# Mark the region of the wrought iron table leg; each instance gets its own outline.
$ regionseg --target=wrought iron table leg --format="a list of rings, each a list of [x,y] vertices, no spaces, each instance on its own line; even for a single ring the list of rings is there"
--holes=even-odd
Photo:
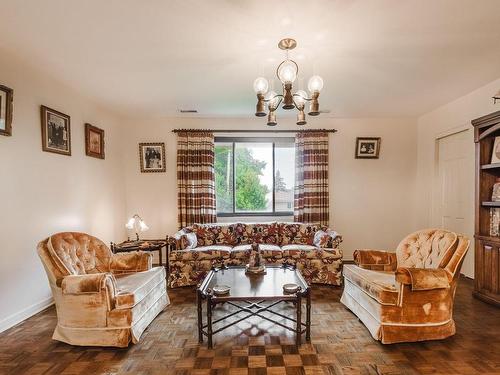
[[[306,304],[306,341],[309,342],[311,341],[310,335],[311,323],[311,290],[309,289],[307,293]]]
[[[297,347],[301,345],[301,328],[302,324],[301,309],[302,304],[301,300],[301,296],[300,293],[297,297],[296,312],[296,343]]]
[[[198,329],[199,343],[203,343],[203,337],[202,328],[203,324],[202,311],[202,295],[200,290],[197,290],[197,303],[198,323]]]
[[[212,322],[212,296],[208,294],[207,299],[207,326],[208,348],[211,349],[213,348],[212,335],[213,337]]]

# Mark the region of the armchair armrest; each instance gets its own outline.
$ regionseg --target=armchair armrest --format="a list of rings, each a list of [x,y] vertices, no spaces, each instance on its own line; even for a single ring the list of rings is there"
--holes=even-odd
[[[434,269],[412,268],[405,268],[401,267],[397,269],[395,276],[397,282],[403,284],[411,286],[412,291],[417,291],[449,288],[453,277],[446,269]]]
[[[364,249],[360,249],[354,251],[353,255],[355,264],[359,267],[372,270],[387,271],[395,271],[397,267],[397,260],[396,253],[380,250]]]
[[[106,273],[98,273],[96,274],[70,275],[63,278],[61,284],[61,289],[63,294],[71,294],[75,295],[86,294],[100,294],[103,289],[107,289],[108,294],[112,299],[116,294],[116,282],[112,274]]]
[[[152,253],[140,251],[131,251],[133,252],[128,252],[113,254],[110,263],[110,269],[112,273],[132,273],[137,272],[146,271],[152,268],[152,260],[153,256]]]

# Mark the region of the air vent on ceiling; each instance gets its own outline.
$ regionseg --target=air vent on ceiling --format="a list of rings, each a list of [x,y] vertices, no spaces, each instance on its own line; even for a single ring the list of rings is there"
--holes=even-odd
[[[182,113],[198,113],[198,111],[194,109],[179,109],[179,112]]]

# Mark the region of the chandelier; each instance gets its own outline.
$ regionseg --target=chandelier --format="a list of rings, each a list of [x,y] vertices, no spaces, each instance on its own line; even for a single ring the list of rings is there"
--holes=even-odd
[[[257,96],[257,102],[255,115],[259,117],[268,116],[267,126],[275,126],[277,123],[275,111],[283,103],[282,108],[288,110],[296,108],[298,111],[296,125],[306,125],[305,105],[307,101],[309,104],[309,110],[308,115],[312,116],[316,116],[320,114],[318,100],[320,92],[323,87],[323,81],[321,77],[317,75],[313,75],[308,82],[308,89],[310,93],[310,98],[304,90],[299,90],[292,95],[292,86],[298,75],[298,67],[297,63],[289,58],[289,51],[295,48],[298,43],[293,39],[287,38],[282,40],[278,43],[278,47],[286,52],[286,59],[279,64],[276,73],[278,78],[282,84],[282,94],[278,94],[273,91],[269,91],[269,83],[266,78],[258,77],[254,82],[253,86]],[[268,113],[266,113],[266,103],[267,105]]]

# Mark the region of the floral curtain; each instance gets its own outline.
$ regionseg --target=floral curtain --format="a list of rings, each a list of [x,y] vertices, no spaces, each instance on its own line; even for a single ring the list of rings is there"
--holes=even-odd
[[[318,223],[324,225],[329,225],[329,206],[328,163],[329,138],[327,132],[309,132],[305,131],[297,133],[295,140],[295,150],[296,154],[295,175],[294,210],[294,221],[298,222],[313,223]]]
[[[213,133],[205,132],[179,132],[177,135],[177,176],[178,198],[178,226],[181,228],[197,223],[213,223],[217,221],[216,212],[215,177],[214,166],[214,138]]]

